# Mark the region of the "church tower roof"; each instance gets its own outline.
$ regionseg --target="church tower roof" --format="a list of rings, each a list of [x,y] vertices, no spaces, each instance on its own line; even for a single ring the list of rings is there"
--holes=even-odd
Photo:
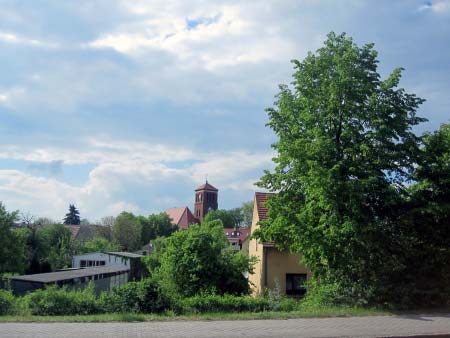
[[[218,191],[218,189],[213,186],[206,181],[203,185],[199,186],[195,191],[205,190],[214,191]]]

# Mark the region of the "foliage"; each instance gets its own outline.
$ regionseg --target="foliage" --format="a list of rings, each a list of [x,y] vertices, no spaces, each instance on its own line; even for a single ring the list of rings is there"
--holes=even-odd
[[[40,263],[49,265],[52,271],[62,268],[70,267],[71,263],[71,257],[74,252],[74,250],[71,232],[69,228],[61,224],[55,224],[51,226],[38,229],[36,233],[37,247],[38,254]]]
[[[208,212],[204,219],[205,222],[209,222],[215,220],[221,220],[224,225],[224,228],[247,228],[251,226],[253,215],[253,201],[249,201],[243,203],[240,207],[228,210],[214,210]]]
[[[95,252],[100,252],[119,251],[121,247],[117,244],[109,241],[103,237],[94,237],[93,239],[80,243],[77,249],[77,253],[80,254]]]
[[[203,221],[207,223],[210,222],[214,221],[219,220],[222,222],[224,228],[235,228],[239,226],[241,219],[240,220],[240,215],[233,211],[229,210],[217,209],[219,210],[212,210],[208,212],[205,216]]]
[[[147,217],[142,216],[138,216],[137,218],[142,227],[141,244],[143,245],[148,244],[152,240],[158,237],[164,237],[168,236],[172,233],[177,230],[176,226],[172,224],[170,217],[164,212],[157,214],[152,214]]]
[[[243,202],[240,208],[238,208],[241,216],[241,220],[240,227],[243,228],[250,228],[252,223],[253,215],[254,201]]]
[[[80,223],[80,219],[79,212],[73,204],[70,204],[69,207],[69,211],[65,216],[64,220],[64,224],[69,225],[79,225]]]
[[[81,315],[101,313],[103,311],[101,303],[95,294],[93,284],[90,284],[87,288],[80,290],[68,290],[67,288],[49,287],[45,289],[41,289],[30,293],[25,296],[27,300],[31,314],[36,315]]]
[[[165,250],[161,253],[159,265],[154,273],[161,285],[164,293],[176,297],[188,297],[203,292],[215,292],[219,294],[227,293],[239,295],[249,293],[249,287],[247,281],[243,276],[243,272],[252,272],[253,261],[239,253],[232,253],[228,247],[223,231],[223,225],[219,220],[199,225],[193,225],[184,231],[177,231],[165,240]]]
[[[141,239],[142,227],[136,216],[131,213],[127,212],[123,212],[118,215],[115,221],[113,229],[113,237],[114,241],[120,245],[125,251],[134,251],[140,249],[141,245]]]
[[[159,290],[158,285],[151,279],[146,279],[138,282],[130,282],[120,287],[115,288],[111,294],[102,294],[102,303],[106,312],[114,313],[160,313],[169,308],[169,302]]]
[[[7,290],[4,290],[0,289],[0,316],[5,315],[9,315],[14,314],[15,310],[15,306],[16,300],[14,296],[11,291]]]
[[[187,298],[181,300],[181,306],[183,310],[183,313],[197,313],[220,312],[260,312],[268,310],[270,306],[268,299],[260,297],[242,296],[231,295],[227,294],[221,295],[206,293]]]
[[[397,69],[383,82],[377,72],[377,53],[371,44],[359,47],[343,34],[330,33],[323,47],[314,54],[310,53],[302,62],[295,60],[293,89],[282,84],[274,108],[268,109],[270,126],[279,138],[273,146],[278,154],[274,160],[276,165],[273,172],[266,171],[258,185],[278,193],[267,201],[269,216],[256,235],[265,240],[275,240],[278,246],[302,253],[304,262],[313,272],[316,277],[331,283],[338,282],[346,288],[366,289],[365,299],[375,302],[390,302],[397,291],[392,277],[404,272],[405,257],[411,254],[409,241],[404,227],[398,222],[402,214],[406,182],[411,179],[414,166],[420,155],[420,138],[413,133],[412,127],[425,120],[416,116],[416,111],[423,100],[398,88],[402,69]]]
[[[402,269],[398,269],[395,281],[398,289],[394,296],[397,302],[406,306],[450,304],[450,286],[448,282],[450,278],[450,144],[450,125],[443,124],[439,130],[432,133],[426,133],[424,139],[424,145],[414,178],[417,182],[409,187],[407,199],[403,207],[403,214],[398,223],[405,233],[404,240],[408,255],[402,258]],[[405,250],[405,245],[401,248]]]
[[[8,212],[0,201],[0,274],[7,272],[12,272],[21,273],[25,270],[26,262],[26,249],[22,232],[13,230],[14,222],[17,220],[18,212]]]

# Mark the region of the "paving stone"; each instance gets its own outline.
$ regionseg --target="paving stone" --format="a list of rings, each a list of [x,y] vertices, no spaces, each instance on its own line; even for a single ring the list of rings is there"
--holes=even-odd
[[[366,317],[326,318],[275,320],[216,321],[176,321],[168,322],[104,323],[0,323],[0,338],[121,338],[157,338],[164,337],[173,338],[190,337],[194,338],[215,337],[219,338],[254,337],[275,337],[279,338],[302,337],[399,337],[437,335],[450,337],[450,314],[433,315],[376,316]]]

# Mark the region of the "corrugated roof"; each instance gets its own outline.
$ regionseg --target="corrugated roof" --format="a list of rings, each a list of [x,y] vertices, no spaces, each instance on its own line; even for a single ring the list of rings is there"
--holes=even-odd
[[[206,180],[205,184],[204,184],[200,186],[196,189],[195,190],[195,191],[204,190],[217,191],[219,190],[207,182]]]
[[[93,267],[89,268],[74,270],[70,270],[48,273],[34,274],[30,275],[14,276],[10,277],[11,280],[18,280],[34,282],[47,283],[53,283],[59,281],[68,280],[76,278],[87,277],[94,276],[100,274],[116,273],[129,271],[129,268],[123,267]]]

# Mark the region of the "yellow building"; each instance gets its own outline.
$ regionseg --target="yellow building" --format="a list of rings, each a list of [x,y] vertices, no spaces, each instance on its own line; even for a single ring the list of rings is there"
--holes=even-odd
[[[278,285],[282,293],[292,296],[302,296],[306,290],[304,287],[306,280],[311,274],[310,270],[306,267],[300,264],[301,255],[292,253],[288,251],[280,251],[275,247],[273,242],[267,242],[263,243],[258,240],[252,238],[249,243],[249,255],[257,257],[258,260],[255,266],[254,273],[249,276],[249,280],[253,286],[253,294],[258,295],[266,288],[273,289]],[[264,204],[271,194],[267,193],[255,192],[253,215],[251,230],[251,235],[253,235],[254,231],[259,228],[259,221],[264,220],[267,216],[267,209]]]

